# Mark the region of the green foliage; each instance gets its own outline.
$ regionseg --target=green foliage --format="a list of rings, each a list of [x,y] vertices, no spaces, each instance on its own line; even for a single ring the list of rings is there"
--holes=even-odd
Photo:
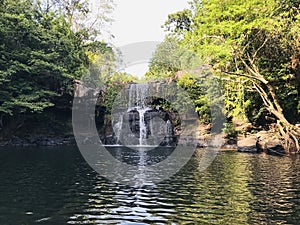
[[[164,26],[166,29],[166,31],[177,34],[183,34],[191,29],[192,22],[191,19],[192,14],[191,10],[185,9],[182,11],[180,11],[173,14],[169,14],[168,16],[168,20],[165,22]]]
[[[209,122],[211,119],[211,113],[210,109],[209,100],[205,94],[204,89],[203,91],[203,86],[201,86],[200,82],[197,82],[192,76],[188,74],[184,74],[183,76],[178,79],[177,84],[178,85],[186,91],[193,102],[195,106],[196,111],[200,117],[200,121],[205,122]],[[186,102],[186,100],[181,100],[181,102]]]
[[[222,83],[223,92],[225,109],[228,117],[232,117],[239,120],[240,121],[244,121],[244,122],[248,120],[247,117],[246,110],[252,102],[249,98],[246,97],[246,93],[247,91],[245,86],[247,85],[246,80],[241,78],[242,79],[228,80],[223,80]]]
[[[179,86],[185,90],[191,100],[193,105],[194,105],[195,109],[199,116],[200,122],[204,123],[208,123],[213,121],[216,122],[223,118],[223,106],[224,108],[222,93],[220,89],[221,85],[218,79],[214,78],[209,72],[202,68],[201,70],[183,74],[181,77],[176,80],[178,86]],[[188,102],[188,100],[179,98],[180,102]]]
[[[185,105],[194,105],[195,109],[199,116],[201,122],[207,123],[212,121],[212,119],[219,118],[218,112],[222,112],[222,104],[220,104],[222,100],[222,95],[219,88],[221,84],[217,84],[215,78],[211,76],[208,65],[203,65],[203,63],[195,52],[187,49],[180,41],[172,37],[167,37],[165,41],[158,47],[150,63],[150,68],[146,75],[149,79],[158,79],[166,78],[174,80],[180,88],[181,87],[189,96],[189,99],[184,93],[179,92],[176,100],[172,104],[181,106]],[[212,107],[217,107],[212,112],[211,111]]]
[[[154,79],[158,79],[174,77],[177,71],[196,69],[203,64],[202,62],[196,53],[183,46],[177,38],[167,37],[164,42],[161,43],[157,48],[150,62],[149,71],[145,75],[146,77]]]
[[[113,51],[112,47],[105,43],[96,41],[97,42],[92,42],[87,45],[86,48],[86,53],[89,59],[89,68],[87,72],[83,75],[81,79],[83,80],[85,84],[91,87],[97,88],[97,87],[105,85],[109,80],[114,73],[115,73],[116,67],[116,62],[115,55]]]
[[[56,98],[65,94],[72,94],[72,80],[77,77],[81,76],[84,69],[85,56],[80,37],[70,29],[70,25],[61,16],[57,16],[49,12],[48,14],[42,14],[34,3],[29,1],[16,1],[5,0],[1,2],[0,19],[0,40],[1,38],[0,53],[1,57],[0,64],[0,112],[5,114],[14,115],[21,113],[34,112],[39,112],[46,108],[54,105]]]
[[[110,114],[114,104],[115,104],[115,100],[117,96],[120,92],[128,83],[137,82],[137,78],[128,74],[119,72],[115,72],[109,77],[108,77],[103,86],[104,88],[100,97],[98,100],[97,104],[105,108],[105,112],[106,114]]]
[[[248,0],[244,1],[228,0],[221,3],[216,0],[204,0],[195,2],[199,6],[195,7],[197,10],[193,18],[193,25],[192,32],[188,32],[185,38],[184,42],[198,52],[204,59],[218,67],[224,67],[228,66],[228,62],[232,61],[234,52],[233,49],[243,40],[245,35],[254,28],[270,30],[272,27],[280,25],[280,21],[276,19],[272,19],[271,15],[276,13],[276,7],[275,0],[269,0],[265,2],[262,2],[258,0]]]
[[[224,124],[225,126],[223,130],[223,131],[225,134],[225,138],[228,139],[236,139],[238,135],[238,133],[235,128],[234,124],[231,122],[227,122]]]
[[[296,42],[300,35],[299,28],[300,15],[299,12],[299,1],[292,1],[270,0],[265,1],[253,0],[235,1],[237,0],[227,0],[221,2],[217,0],[195,0],[191,2],[191,13],[187,13],[179,12],[171,15],[166,23],[170,26],[178,29],[169,29],[171,32],[170,37],[181,37],[180,44],[181,48],[185,48],[196,52],[205,63],[212,65],[215,74],[220,76],[223,81],[223,91],[225,98],[225,107],[227,115],[246,120],[246,116],[255,114],[251,110],[263,111],[261,108],[265,107],[259,96],[257,91],[253,86],[253,81],[257,82],[267,94],[267,97],[273,101],[274,99],[268,91],[273,87],[275,96],[278,100],[283,109],[285,115],[290,121],[295,122],[299,117],[297,110],[297,105],[299,101],[299,84],[295,83],[293,72],[291,69],[291,57],[297,54]],[[180,29],[183,15],[188,16],[188,28]],[[236,74],[244,74],[251,75],[251,73],[256,73],[256,78],[242,77]],[[228,73],[234,74],[236,75],[228,75]],[[250,67],[255,70],[249,70]]]

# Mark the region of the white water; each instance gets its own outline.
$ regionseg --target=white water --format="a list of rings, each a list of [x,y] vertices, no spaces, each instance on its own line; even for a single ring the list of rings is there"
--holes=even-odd
[[[172,135],[172,125],[170,121],[171,120],[167,120],[166,125],[166,132],[165,132],[167,137],[171,137]]]
[[[121,143],[120,142],[120,140],[123,124],[123,116],[121,115],[120,114],[118,122],[115,124],[114,130],[116,133],[117,140],[117,144]]]
[[[139,114],[139,143],[140,147],[142,145],[147,145],[147,129],[145,121],[145,114],[147,110],[148,112],[148,109],[137,109],[137,110]]]
[[[134,110],[138,111],[139,115],[139,146],[142,146],[147,145],[147,128],[145,120],[145,115],[146,113],[150,108],[146,106],[145,101],[148,95],[149,88],[148,84],[132,84],[131,86],[130,84],[129,95],[128,108],[128,112]]]
[[[145,101],[147,97],[149,94],[149,85],[147,84],[131,84],[129,89],[128,110],[129,111],[134,110],[132,109],[147,108]]]
[[[135,145],[140,147],[145,146],[158,146],[163,138],[166,137],[168,142],[172,139],[172,125],[170,121],[165,122],[161,119],[160,121],[157,117],[153,118],[144,118],[149,115],[146,113],[153,108],[147,107],[147,97],[151,96],[150,89],[148,84],[131,84],[128,90],[127,95],[124,95],[124,99],[128,102],[127,105],[127,113],[133,113],[138,113],[138,118],[134,119],[133,123],[137,122],[139,128],[135,127],[135,124],[127,124],[130,121],[124,118],[128,118],[128,114],[125,116],[124,112],[120,115],[116,117],[116,122],[114,129],[116,137],[116,144],[123,144],[127,146],[130,145]],[[127,129],[130,125],[133,130]]]

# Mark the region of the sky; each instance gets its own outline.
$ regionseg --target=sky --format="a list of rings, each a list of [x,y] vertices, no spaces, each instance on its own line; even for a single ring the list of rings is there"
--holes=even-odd
[[[169,14],[188,8],[188,0],[114,0],[116,6],[112,16],[113,16],[114,21],[111,27],[111,32],[114,37],[112,41],[115,46],[120,47],[128,45],[135,47],[134,43],[147,41],[154,42],[163,42],[165,34],[164,29],[161,27],[167,19]],[[140,77],[148,70],[148,64],[142,59],[141,62],[133,62],[124,70],[127,72]],[[132,54],[136,54],[133,51]]]

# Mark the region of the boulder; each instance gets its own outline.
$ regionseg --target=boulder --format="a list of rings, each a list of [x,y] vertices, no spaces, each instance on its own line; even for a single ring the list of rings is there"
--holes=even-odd
[[[285,152],[281,142],[276,136],[274,132],[270,131],[261,131],[256,134],[252,134],[247,136],[248,137],[239,137],[239,139],[237,143],[237,148],[239,152],[243,152],[258,153],[264,152],[268,154],[278,155],[282,155],[286,153]]]
[[[257,153],[258,151],[256,145],[257,139],[255,135],[251,135],[246,137],[240,138],[238,139],[237,144],[237,148],[238,152],[242,152]]]

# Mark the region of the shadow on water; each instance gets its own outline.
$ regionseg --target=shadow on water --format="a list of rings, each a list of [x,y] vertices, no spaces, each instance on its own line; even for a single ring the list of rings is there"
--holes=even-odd
[[[210,167],[202,172],[197,171],[202,154],[201,149],[197,150],[194,156],[184,168],[177,174],[161,183],[154,185],[134,188],[110,182],[92,170],[82,158],[78,150],[74,147],[55,147],[53,148],[26,148],[1,149],[0,154],[0,224],[60,224],[200,224],[235,224],[239,225],[248,224],[299,224],[300,218],[300,162],[298,156],[290,157],[278,157],[267,155],[245,154],[233,152],[220,152]],[[130,153],[125,158],[129,162],[132,156],[132,163],[137,163],[135,153]]]

